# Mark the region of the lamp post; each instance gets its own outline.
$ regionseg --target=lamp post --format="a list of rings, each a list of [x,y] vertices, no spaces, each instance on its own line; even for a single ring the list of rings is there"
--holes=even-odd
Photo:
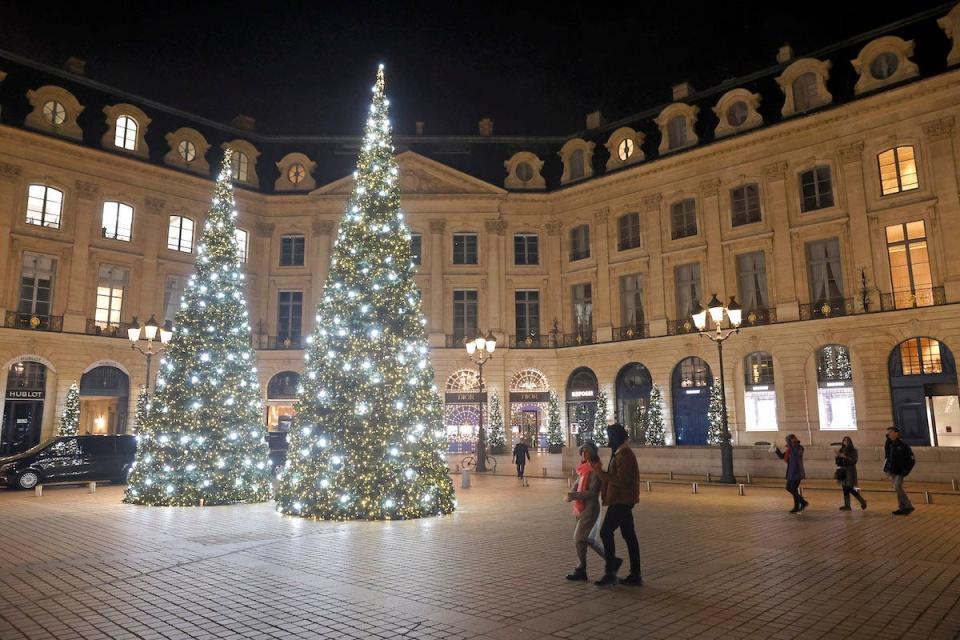
[[[128,329],[128,337],[131,342],[131,347],[146,357],[147,364],[146,371],[146,381],[145,388],[148,395],[150,382],[151,364],[153,356],[161,354],[172,337],[173,331],[172,323],[168,320],[161,328],[157,323],[155,318],[152,314],[150,318],[141,328],[136,316]],[[146,351],[138,345],[141,338],[141,332],[147,341]],[[154,341],[159,332],[160,345],[158,348],[154,349]]]
[[[728,423],[724,379],[722,343],[734,334],[739,333],[742,316],[742,309],[732,296],[725,308],[714,293],[705,311],[696,301],[692,314],[694,323],[701,337],[705,336],[717,344],[719,357],[719,372],[722,413],[722,433],[720,447],[721,451],[722,471],[720,482],[734,484],[736,480],[733,470],[733,453]],[[707,330],[707,312],[715,326],[715,331]],[[729,327],[725,329],[721,326],[725,311],[729,322]]]
[[[465,339],[465,346],[468,356],[472,362],[478,366],[479,372],[479,421],[476,451],[476,461],[475,472],[486,472],[486,436],[483,424],[483,411],[484,407],[483,390],[483,381],[482,372],[484,364],[491,360],[496,347],[496,340],[491,330],[486,337],[478,330],[475,339]]]

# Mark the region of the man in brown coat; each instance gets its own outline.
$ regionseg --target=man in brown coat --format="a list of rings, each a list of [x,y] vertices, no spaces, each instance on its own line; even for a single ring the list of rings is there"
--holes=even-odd
[[[606,573],[602,579],[594,583],[598,586],[612,586],[618,583],[617,572],[623,561],[615,556],[614,532],[619,528],[628,549],[630,562],[630,574],[622,582],[626,584],[638,586],[642,585],[638,540],[635,532],[632,508],[639,500],[639,469],[635,455],[627,443],[628,437],[623,424],[616,423],[607,427],[608,441],[613,452],[607,471],[600,471],[603,484],[601,490],[602,502],[608,508],[599,534],[605,548]]]

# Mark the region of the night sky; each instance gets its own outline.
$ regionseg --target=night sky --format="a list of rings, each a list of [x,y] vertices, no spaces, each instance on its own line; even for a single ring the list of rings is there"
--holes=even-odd
[[[563,135],[583,128],[585,113],[600,108],[609,121],[670,101],[670,86],[687,79],[700,90],[774,64],[777,48],[788,41],[800,55],[939,5],[943,2],[878,3],[811,0],[801,3],[753,2],[665,3],[582,3],[563,9],[559,3],[433,2],[220,2],[215,0],[120,3],[96,2],[31,2],[7,0],[0,19],[0,48],[59,67],[71,55],[87,60],[87,76],[143,96],[225,122],[240,112],[257,118],[257,131],[278,134],[357,134],[361,129],[376,63],[385,62],[394,120],[400,133],[413,132],[415,120],[425,120],[427,134],[474,134],[480,117],[493,117],[497,134]]]

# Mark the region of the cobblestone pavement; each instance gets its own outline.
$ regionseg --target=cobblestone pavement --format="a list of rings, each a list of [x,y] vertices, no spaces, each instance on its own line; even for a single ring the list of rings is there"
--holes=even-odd
[[[570,506],[560,501],[566,483],[534,478],[526,489],[507,477],[474,477],[474,487],[460,492],[460,510],[445,518],[389,523],[325,523],[280,517],[270,504],[199,508],[153,508],[122,505],[120,487],[101,487],[92,496],[82,487],[47,487],[42,498],[23,492],[0,492],[0,640],[135,638],[147,639],[406,638],[501,640],[676,638],[959,638],[960,630],[960,496],[940,496],[905,519],[889,515],[895,503],[891,493],[868,494],[868,511],[838,512],[840,492],[808,492],[811,507],[801,515],[788,515],[789,497],[781,490],[749,488],[744,498],[728,487],[706,487],[694,496],[688,487],[665,485],[643,494],[636,512],[646,585],[603,590],[563,579],[574,563]],[[600,562],[590,557],[590,578],[599,578]]]

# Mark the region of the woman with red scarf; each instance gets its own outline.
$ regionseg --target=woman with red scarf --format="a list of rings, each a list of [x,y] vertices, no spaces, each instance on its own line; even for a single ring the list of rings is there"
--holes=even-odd
[[[576,468],[577,483],[574,491],[569,492],[564,500],[573,502],[573,512],[577,519],[574,537],[579,563],[574,572],[565,577],[572,581],[587,581],[586,558],[588,546],[592,548],[603,558],[604,549],[597,539],[589,537],[600,512],[599,498],[601,487],[601,478],[599,473],[601,465],[597,447],[591,441],[580,447],[580,463]]]

